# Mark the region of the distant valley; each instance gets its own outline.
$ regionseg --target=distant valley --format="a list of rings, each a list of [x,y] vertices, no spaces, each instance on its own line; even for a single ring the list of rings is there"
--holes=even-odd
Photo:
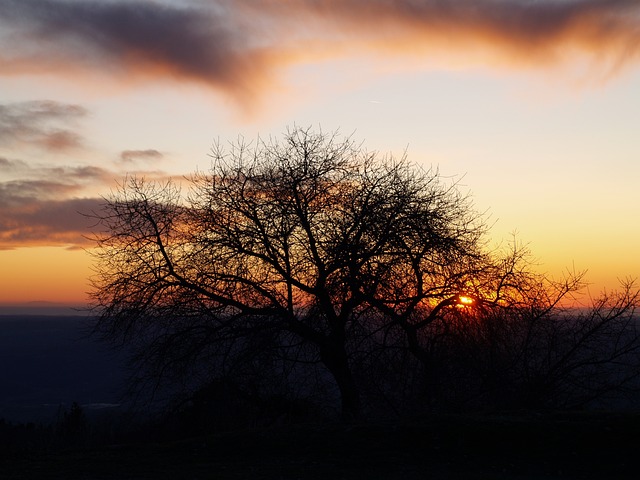
[[[80,315],[0,315],[0,418],[12,422],[54,422],[58,414],[74,402],[79,403],[89,415],[100,410],[117,408],[121,401],[126,372],[123,355],[112,351],[105,345],[88,336],[91,318]],[[51,305],[40,305],[41,308],[48,308],[51,312]]]

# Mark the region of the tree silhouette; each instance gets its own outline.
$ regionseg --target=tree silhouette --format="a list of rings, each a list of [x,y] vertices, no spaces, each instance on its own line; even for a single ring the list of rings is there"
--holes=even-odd
[[[435,171],[422,169],[405,159],[369,152],[351,139],[295,127],[280,141],[237,142],[213,147],[211,171],[189,177],[185,194],[175,182],[151,183],[131,177],[105,203],[103,211],[95,212],[97,249],[92,293],[99,334],[111,341],[133,346],[133,360],[142,379],[155,382],[168,378],[178,379],[191,388],[244,381],[250,388],[243,398],[257,398],[268,389],[295,394],[328,376],[337,388],[344,418],[353,418],[361,412],[362,392],[378,389],[391,405],[395,395],[425,399],[451,401],[449,391],[466,392],[468,397],[487,398],[486,392],[515,389],[510,398],[547,381],[555,384],[588,373],[590,367],[628,358],[639,348],[638,334],[627,336],[638,297],[630,285],[616,308],[606,310],[606,301],[586,316],[571,316],[559,306],[582,285],[580,273],[555,283],[533,272],[525,250],[514,241],[506,252],[487,249],[485,222],[454,182],[446,181]],[[621,336],[616,348],[604,354],[603,345],[615,334]]]
[[[361,403],[349,360],[355,343],[391,322],[405,327],[413,313],[423,304],[437,302],[456,294],[482,258],[480,239],[485,229],[480,217],[453,184],[444,183],[436,171],[423,170],[405,160],[368,152],[350,140],[297,127],[286,134],[283,142],[233,143],[228,151],[218,144],[213,148],[211,172],[192,176],[188,195],[183,195],[173,183],[159,185],[132,178],[106,202],[104,210],[97,214],[99,225],[96,275],[93,280],[93,299],[100,316],[98,329],[104,336],[140,345],[138,360],[159,374],[179,365],[193,365],[196,358],[225,363],[251,353],[251,348],[284,350],[301,361],[316,358],[327,368],[339,389],[344,416],[357,416]]]

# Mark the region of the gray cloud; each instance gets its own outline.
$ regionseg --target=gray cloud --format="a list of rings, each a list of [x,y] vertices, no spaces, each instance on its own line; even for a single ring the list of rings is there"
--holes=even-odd
[[[33,199],[38,199],[43,202],[50,201],[64,195],[70,194],[79,190],[78,186],[47,180],[35,180],[16,180],[0,183],[0,203],[4,206],[3,210],[5,213],[10,209],[14,207],[23,205],[25,202],[29,202]]]
[[[64,104],[51,101],[32,101],[18,103],[0,104],[0,141],[5,145],[34,145],[49,151],[66,151],[81,148],[83,144],[83,140],[80,134],[67,128],[77,120],[86,116],[87,112],[84,108],[77,105]]]
[[[46,164],[33,164],[22,160],[0,157],[0,249],[34,245],[69,245],[77,247],[86,243],[82,235],[88,233],[88,220],[77,212],[96,204],[97,199],[79,198],[87,187],[110,183],[114,175],[103,168],[83,165],[69,166],[53,166]],[[87,115],[87,111],[79,106],[46,101],[0,104],[0,141],[4,147],[22,147],[26,145],[34,145],[47,151],[67,151],[82,146],[82,138],[73,131],[59,127],[71,124]]]
[[[147,149],[145,150],[125,150],[121,152],[120,157],[120,161],[124,163],[134,163],[140,160],[148,162],[153,161],[157,161],[161,160],[165,156],[157,150],[153,149]]]
[[[87,165],[64,166],[31,165],[19,160],[0,159],[0,168],[6,166],[17,174],[20,179],[0,182],[0,192],[7,189],[21,190],[29,197],[31,190],[38,190],[38,194],[47,198],[59,195],[60,190],[69,191],[78,191],[87,186],[111,183],[117,175],[113,172],[99,167]],[[53,188],[49,191],[45,186],[58,186],[58,188]],[[41,190],[39,186],[44,186],[45,190]]]

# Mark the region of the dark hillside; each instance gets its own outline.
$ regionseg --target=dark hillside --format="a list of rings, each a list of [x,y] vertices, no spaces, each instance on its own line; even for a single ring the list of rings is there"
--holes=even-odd
[[[5,479],[170,479],[181,478],[204,479],[423,479],[616,479],[637,478],[637,452],[640,447],[640,419],[637,415],[583,414],[556,413],[544,415],[523,415],[475,417],[463,416],[435,416],[404,423],[342,426],[338,425],[286,427],[234,432],[182,440],[127,444],[95,449],[74,449],[56,453],[24,455],[2,460],[1,466]]]

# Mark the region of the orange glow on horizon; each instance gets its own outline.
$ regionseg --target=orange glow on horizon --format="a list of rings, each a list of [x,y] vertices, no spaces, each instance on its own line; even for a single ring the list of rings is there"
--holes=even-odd
[[[43,301],[76,305],[87,303],[88,279],[91,275],[91,257],[84,250],[71,250],[59,247],[30,247],[10,250],[0,250],[0,263],[3,267],[3,274],[0,278],[0,304],[17,304],[38,301]]]

